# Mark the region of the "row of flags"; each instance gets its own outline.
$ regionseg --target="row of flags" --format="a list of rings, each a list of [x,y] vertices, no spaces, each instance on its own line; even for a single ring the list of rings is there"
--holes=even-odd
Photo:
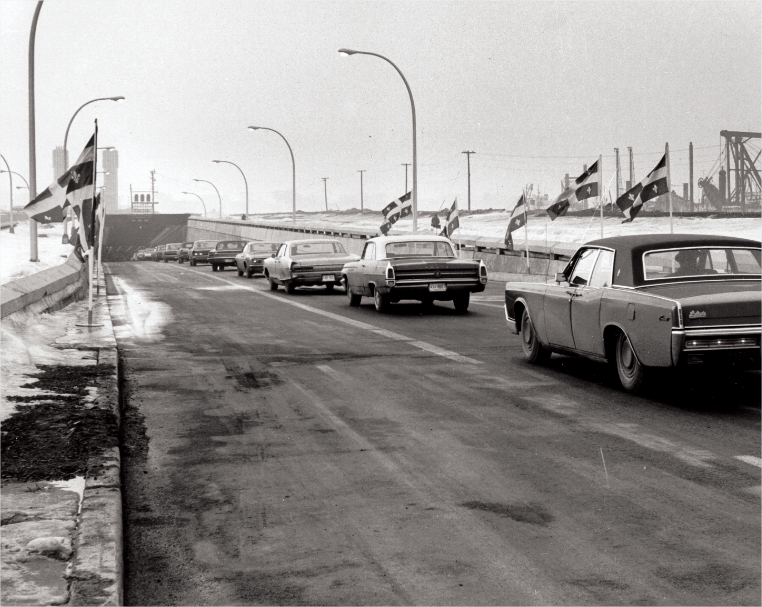
[[[73,165],[62,175],[23,208],[28,217],[40,223],[62,223],[70,207],[78,222],[78,229],[73,242],[75,255],[84,263],[84,258],[95,244],[103,218],[103,207],[100,203],[100,195],[94,197],[94,177],[96,173],[96,151],[97,125],[96,130]]]

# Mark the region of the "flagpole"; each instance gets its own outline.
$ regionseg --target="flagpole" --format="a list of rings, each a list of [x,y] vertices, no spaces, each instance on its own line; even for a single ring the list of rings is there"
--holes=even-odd
[[[93,289],[94,267],[94,247],[87,241],[88,250],[89,295],[88,302],[88,325],[93,325]],[[98,133],[97,118],[95,121],[93,156],[92,200],[91,211],[91,227],[90,229],[91,235],[94,230],[95,193],[97,178],[97,141]],[[81,215],[81,221],[84,220],[84,206],[83,204]],[[87,240],[87,230],[84,230]]]
[[[529,259],[528,236],[528,227],[527,229],[528,217],[527,208],[528,204],[526,192],[526,189],[524,189],[524,220],[525,242],[526,263],[527,271],[527,275],[529,272]]]
[[[667,190],[669,208],[670,226],[670,234],[673,234],[673,209],[671,191],[670,161],[669,156],[669,146],[668,141],[665,145],[666,166],[667,172]]]
[[[106,212],[105,207],[101,201],[98,206],[100,218],[98,249],[98,262],[96,278],[96,295],[99,295],[99,280],[102,273],[102,249],[104,228]]]
[[[604,219],[603,202],[602,179],[602,155],[599,155],[598,168],[598,191],[600,206],[600,217],[601,221],[600,228],[600,233],[602,239],[604,230],[603,225]]]

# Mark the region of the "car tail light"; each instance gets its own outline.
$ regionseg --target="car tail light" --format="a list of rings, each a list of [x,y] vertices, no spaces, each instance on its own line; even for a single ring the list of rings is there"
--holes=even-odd
[[[673,308],[672,314],[673,328],[683,328],[683,318],[682,307],[678,302]]]
[[[480,262],[479,275],[481,284],[487,284],[488,281],[487,270],[486,266],[483,261],[480,260]]]
[[[393,266],[389,263],[387,267],[385,272],[386,284],[389,288],[395,286],[396,282],[396,278]]]
[[[290,271],[292,271],[292,272],[296,270],[298,266],[298,262],[292,261],[290,265]]]

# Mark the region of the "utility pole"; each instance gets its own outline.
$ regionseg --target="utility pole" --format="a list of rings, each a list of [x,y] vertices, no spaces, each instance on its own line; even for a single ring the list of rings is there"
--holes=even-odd
[[[619,148],[615,148],[616,170],[616,199],[618,200],[621,194],[621,169],[619,152]]]
[[[471,193],[470,170],[470,155],[476,153],[473,151],[465,151],[461,153],[468,155],[467,156],[468,176],[468,211],[471,212]]]
[[[364,209],[363,188],[363,174],[366,170],[357,170],[360,174],[361,190],[361,203],[360,207],[361,213],[362,213]]]
[[[629,184],[628,189],[632,188],[634,184],[634,165],[632,147],[628,146],[629,158]]]
[[[328,210],[327,191],[327,180],[330,178],[325,177],[324,178],[320,178],[324,181],[324,191],[325,197],[326,213]]]
[[[154,204],[155,202],[155,170],[151,170],[151,200]]]
[[[405,189],[404,193],[408,193],[408,172],[407,167],[409,167],[411,163],[402,163],[402,166],[405,166]]]
[[[689,196],[691,208],[691,211],[694,211],[694,171],[693,173],[694,165],[693,144],[691,141],[689,144]]]

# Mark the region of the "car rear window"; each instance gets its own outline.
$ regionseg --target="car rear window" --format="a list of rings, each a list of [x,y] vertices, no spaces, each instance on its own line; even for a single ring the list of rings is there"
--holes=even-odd
[[[243,241],[224,241],[217,244],[216,249],[219,250],[243,249],[247,243]]]
[[[717,275],[761,275],[761,249],[722,247],[691,247],[647,252],[643,255],[644,273],[645,280],[650,280],[693,277],[701,277]]]
[[[197,241],[193,246],[197,248],[214,248],[217,243],[217,241]]]
[[[181,245],[181,248],[188,248],[192,247],[194,243],[192,242],[186,242]]]
[[[332,242],[325,242],[323,243],[315,243],[293,244],[291,246],[291,256],[323,254],[346,254],[344,247],[340,243]]]
[[[166,250],[177,250],[181,247],[180,246],[179,244],[169,244],[168,246],[167,244]]]
[[[279,244],[275,243],[253,243],[249,245],[249,252],[254,253],[271,253],[277,251]]]
[[[455,257],[451,246],[449,243],[441,241],[407,241],[403,242],[388,243],[386,246],[386,258],[407,257]]]

